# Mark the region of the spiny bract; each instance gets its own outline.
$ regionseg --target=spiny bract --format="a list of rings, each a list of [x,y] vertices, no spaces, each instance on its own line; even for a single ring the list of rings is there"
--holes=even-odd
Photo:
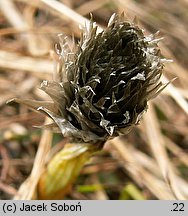
[[[104,31],[97,33],[97,27],[95,23],[91,22],[89,27],[83,29],[82,36],[80,42],[71,49],[66,38],[61,38],[58,48],[59,59],[58,80],[54,81],[43,81],[41,88],[44,91],[51,97],[52,101],[44,102],[17,99],[14,101],[24,103],[36,109],[45,113],[53,119],[54,123],[45,127],[50,127],[54,129],[59,129],[64,136],[72,138],[78,142],[87,142],[94,143],[100,141],[104,141],[111,137],[126,133],[139,121],[142,114],[147,108],[147,101],[157,95],[164,87],[160,81],[163,65],[163,60],[160,56],[160,52],[157,46],[157,40],[154,35],[144,36],[143,32],[136,24],[124,20],[124,16],[113,15],[110,20],[108,26]]]

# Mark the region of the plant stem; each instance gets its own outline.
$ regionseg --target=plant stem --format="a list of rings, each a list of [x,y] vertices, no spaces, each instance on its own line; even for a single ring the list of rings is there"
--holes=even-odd
[[[38,199],[50,200],[57,199],[63,199],[66,194],[70,192],[73,183],[76,179],[80,172],[83,166],[93,154],[102,149],[104,143],[89,144],[83,143],[67,143],[65,147],[52,158],[47,166],[46,170],[42,175],[39,181],[38,188]]]

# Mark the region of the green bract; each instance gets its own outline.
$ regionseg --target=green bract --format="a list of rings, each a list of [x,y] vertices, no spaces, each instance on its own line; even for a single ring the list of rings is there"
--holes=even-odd
[[[59,60],[58,81],[43,81],[41,88],[44,91],[51,97],[52,101],[46,102],[42,102],[23,100],[17,100],[45,113],[52,118],[55,123],[47,127],[58,128],[65,137],[70,137],[78,142],[81,141],[94,143],[100,140],[104,141],[110,137],[116,136],[123,133],[127,133],[134,125],[138,123],[143,112],[147,107],[147,101],[157,95],[164,87],[160,81],[163,65],[159,50],[157,46],[157,41],[153,35],[148,36],[144,36],[143,32],[136,24],[125,21],[123,16],[113,15],[110,20],[108,27],[103,31],[97,34],[97,26],[91,22],[89,28],[84,28],[80,42],[72,49],[68,47],[67,38],[61,39],[58,50]]]

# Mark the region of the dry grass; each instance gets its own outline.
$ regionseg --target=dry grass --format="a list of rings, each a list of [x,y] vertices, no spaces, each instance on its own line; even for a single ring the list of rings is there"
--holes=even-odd
[[[83,169],[81,174],[67,199],[117,199],[124,197],[124,199],[136,199],[140,197],[144,199],[188,199],[188,88],[187,66],[188,48],[187,39],[188,35],[187,18],[188,4],[186,0],[166,1],[159,0],[149,1],[141,0],[137,1],[129,0],[120,0],[116,1],[108,0],[101,1],[97,0],[86,1],[62,0],[36,0],[32,1],[22,0],[0,0],[0,172],[0,199],[31,199],[35,196],[35,192],[38,179],[49,157],[63,146],[62,138],[47,131],[41,132],[37,129],[33,129],[31,125],[40,125],[44,120],[43,116],[30,111],[24,106],[18,106],[10,107],[5,104],[7,100],[16,97],[39,99],[46,99],[47,96],[38,90],[41,80],[52,79],[53,73],[55,67],[54,60],[56,56],[54,52],[54,45],[57,41],[57,34],[62,33],[79,39],[79,25],[83,25],[88,22],[89,12],[93,13],[94,18],[101,27],[105,28],[108,19],[113,12],[121,13],[123,10],[131,21],[136,16],[141,26],[146,29],[148,34],[160,30],[160,34],[164,39],[160,44],[163,55],[169,59],[173,59],[173,63],[166,64],[163,78],[165,82],[177,77],[157,98],[150,102],[148,110],[140,124],[126,137],[114,139],[106,144],[103,152],[93,158]],[[133,189],[128,191],[127,186],[131,184]]]

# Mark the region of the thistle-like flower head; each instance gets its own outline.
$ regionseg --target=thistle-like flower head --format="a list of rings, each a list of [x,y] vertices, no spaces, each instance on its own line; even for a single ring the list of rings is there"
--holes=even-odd
[[[113,15],[110,20],[108,26],[104,31],[97,33],[97,26],[91,21],[89,28],[84,28],[80,42],[72,48],[69,47],[65,38],[61,40],[58,47],[59,61],[58,80],[54,81],[43,81],[41,88],[44,91],[51,97],[52,101],[46,102],[40,102],[24,100],[18,100],[33,107],[45,113],[53,119],[54,124],[49,125],[56,129],[58,128],[65,137],[70,137],[78,141],[90,142],[94,143],[100,140],[104,141],[110,137],[116,136],[123,133],[127,133],[132,127],[139,122],[141,116],[147,107],[147,101],[157,95],[162,90],[163,85],[160,81],[163,65],[156,39],[154,35],[144,36],[143,31],[136,24],[125,21],[123,16]]]

